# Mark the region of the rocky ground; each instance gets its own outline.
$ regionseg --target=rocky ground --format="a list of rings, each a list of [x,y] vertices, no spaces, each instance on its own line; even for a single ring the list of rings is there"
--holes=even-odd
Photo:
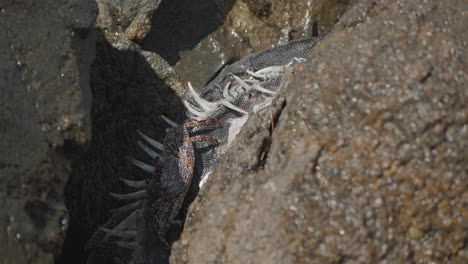
[[[254,51],[293,39],[319,35],[323,39],[306,63],[297,67],[294,75],[287,76],[273,106],[265,112],[251,117],[236,141],[188,209],[187,220],[180,238],[176,229],[172,235],[173,249],[158,248],[163,263],[468,263],[468,182],[466,161],[468,145],[468,101],[466,52],[468,43],[467,2],[460,0],[373,1],[369,0],[329,1],[243,0],[183,1],[64,1],[42,2],[5,0],[0,2],[1,99],[0,104],[0,263],[85,263],[84,245],[91,235],[109,216],[109,210],[120,205],[106,194],[124,190],[117,178],[134,176],[139,172],[125,161],[126,155],[142,156],[136,145],[136,128],[153,133],[149,135],[160,140],[164,135],[164,127],[158,115],[164,114],[177,121],[183,118],[181,99],[186,81],[202,87],[224,65]]]
[[[90,138],[91,124],[89,115],[91,106],[90,73],[90,66],[94,59],[94,26],[97,7],[93,1],[6,1],[0,1],[0,190],[0,263],[53,263],[55,257],[60,254],[66,234],[69,219],[64,201],[64,187],[70,176],[72,161],[81,156]]]

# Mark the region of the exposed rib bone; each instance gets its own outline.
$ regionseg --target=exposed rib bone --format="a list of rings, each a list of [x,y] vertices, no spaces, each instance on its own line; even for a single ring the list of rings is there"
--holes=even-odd
[[[281,66],[272,66],[261,69],[255,72],[257,74],[259,74],[265,76],[265,77],[270,74],[278,74],[284,71],[285,66],[283,65],[279,65]]]
[[[120,212],[120,213],[129,211],[133,211],[141,207],[142,203],[143,203],[142,200],[138,200],[138,201],[132,203],[115,209],[109,210],[113,213],[115,213]]]
[[[261,81],[254,79],[244,79],[244,82],[254,84],[254,83],[258,83]]]
[[[110,195],[117,199],[121,200],[125,200],[136,199],[145,198],[147,195],[147,191],[146,189],[135,192],[126,194],[122,194],[110,193]]]
[[[154,159],[158,158],[162,158],[160,157],[162,156],[152,150],[141,142],[142,141],[137,141],[137,143],[150,157]]]
[[[189,111],[189,112],[193,114],[197,120],[200,120],[206,118],[209,114],[208,112],[208,114],[203,111],[203,112],[196,110],[189,102],[184,100],[184,104]]]
[[[143,189],[147,187],[147,182],[145,180],[139,181],[127,180],[129,179],[120,178],[120,180],[124,182],[127,185],[131,187]]]
[[[232,110],[245,114],[247,114],[247,112],[238,107],[226,100],[220,100],[219,103],[223,105]]]
[[[260,92],[266,93],[269,94],[274,94],[276,93],[272,91],[262,87],[256,84],[254,84],[253,83],[252,88]]]
[[[246,89],[246,91],[248,91],[252,89],[253,88],[237,76],[236,75],[232,75],[233,77],[241,86],[242,87]]]
[[[150,144],[156,148],[162,151],[164,151],[164,147],[163,144],[162,144],[151,138],[147,136],[140,131],[138,131],[138,132],[143,139],[144,139]]]
[[[114,236],[126,239],[135,239],[136,237],[137,231],[133,230],[130,230],[126,231],[122,230],[120,231],[114,232],[113,231],[112,236]],[[101,230],[107,233],[112,232],[112,231],[113,230],[101,227],[100,228]]]
[[[120,241],[116,241],[116,244],[121,247],[131,249],[133,250],[137,248],[138,245],[137,242],[128,242]]]
[[[229,93],[229,87],[231,83],[232,82],[228,82],[225,86],[223,90],[223,94],[224,98],[228,99],[228,100],[232,98]]]
[[[177,123],[176,123],[165,116],[163,115],[159,116],[167,123],[173,127],[177,127],[178,126]]]
[[[217,106],[217,104],[212,102],[207,101],[199,96],[192,86],[190,82],[188,82],[188,84],[189,90],[195,101],[203,110],[208,111],[213,111]]]
[[[265,75],[263,74],[258,74],[255,72],[248,70],[246,70],[246,74],[247,73],[252,76],[255,77],[263,79],[265,78]]]
[[[139,167],[145,171],[149,173],[154,173],[155,171],[155,167],[152,166],[140,161],[135,159],[131,157],[127,157],[127,159],[135,165]]]

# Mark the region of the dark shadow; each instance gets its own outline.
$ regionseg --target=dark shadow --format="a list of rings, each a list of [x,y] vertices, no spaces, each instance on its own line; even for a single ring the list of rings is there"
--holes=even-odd
[[[65,188],[66,205],[69,211],[69,225],[61,255],[56,260],[57,264],[73,263],[87,263],[89,252],[85,251],[85,246],[98,228],[106,222],[111,215],[110,210],[126,204],[110,197],[109,192],[126,193],[133,191],[120,182],[118,178],[123,178],[139,180],[147,178],[146,174],[127,161],[127,155],[151,163],[135,143],[140,139],[136,132],[137,128],[160,142],[164,138],[167,125],[159,117],[163,114],[179,123],[185,118],[183,104],[170,87],[160,79],[142,55],[136,52],[116,49],[103,38],[103,32],[97,31],[98,38],[96,46],[96,57],[91,69],[92,111],[91,109],[92,137],[89,147],[79,160],[73,164],[71,176]],[[179,52],[193,48],[204,38],[223,24],[227,14],[232,7],[234,0],[163,0],[153,17],[152,29],[143,42],[143,49],[159,54],[172,65],[180,60]],[[93,263],[114,263],[114,257],[126,258],[131,252],[117,247],[100,249],[93,257]],[[169,263],[170,250],[158,241],[154,246],[154,263]],[[184,219],[188,206],[198,191],[198,179],[193,180],[190,192],[177,219]],[[169,243],[179,239],[183,227],[173,227],[168,235]]]
[[[85,246],[95,231],[107,221],[111,215],[109,210],[129,203],[120,202],[110,197],[109,192],[126,193],[133,191],[120,182],[119,178],[141,180],[149,176],[127,161],[127,156],[131,156],[146,162],[152,162],[136,144],[139,139],[136,129],[161,142],[165,135],[165,129],[169,126],[160,119],[160,115],[165,115],[177,122],[181,122],[183,118],[183,104],[173,91],[154,71],[141,54],[131,51],[125,51],[114,49],[105,39],[102,32],[97,32],[98,38],[96,49],[96,57],[91,69],[92,108],[91,112],[92,132],[91,142],[86,152],[72,167],[72,174],[65,188],[66,205],[69,211],[69,227],[61,255],[57,258],[56,263],[86,263],[89,252],[85,252]],[[117,247],[108,249],[104,248],[99,251],[94,263],[114,263],[113,258],[128,255],[128,251]],[[161,244],[155,247],[155,263],[168,263],[170,251]],[[177,239],[181,233],[180,229],[169,235],[173,239]]]
[[[234,4],[235,0],[163,0],[153,16],[152,27],[150,32],[143,41],[143,49],[155,52],[162,56],[170,65],[176,64],[180,59],[179,52],[183,50],[189,50],[196,46],[200,41],[223,24],[227,14]]]

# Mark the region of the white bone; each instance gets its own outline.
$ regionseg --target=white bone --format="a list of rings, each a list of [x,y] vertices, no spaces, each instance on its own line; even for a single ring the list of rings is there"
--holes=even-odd
[[[266,75],[273,74],[279,74],[279,73],[284,71],[284,67],[286,66],[281,65],[279,66],[272,66],[261,69],[255,72],[257,74],[264,75],[266,78]]]
[[[232,82],[228,82],[225,86],[223,90],[223,94],[224,98],[229,99],[227,100],[231,99],[232,99],[232,98],[229,93],[229,87],[231,83]]]
[[[251,86],[253,87],[252,88],[260,92],[266,93],[269,94],[274,94],[276,93],[272,91],[262,87],[256,84],[255,84]]]
[[[213,109],[217,107],[217,104],[212,102],[210,102],[200,97],[197,93],[192,86],[190,82],[188,82],[188,84],[189,90],[195,101],[202,109],[206,111],[210,111],[215,110]]]
[[[185,105],[189,112],[193,114],[197,120],[202,119],[206,119],[206,117],[210,114],[207,114],[204,110],[203,112],[201,111],[196,110],[188,101],[184,101],[184,105]],[[197,119],[198,118],[200,119]]]
[[[242,87],[246,89],[246,91],[248,91],[252,89],[253,88],[237,76],[236,75],[232,75],[233,77],[241,86]]]
[[[263,79],[265,78],[265,75],[263,74],[258,74],[255,72],[248,70],[246,70],[247,73],[252,76],[255,77]]]
[[[229,102],[230,101],[225,100],[221,100],[218,102],[223,105],[230,109],[235,110],[233,111],[237,111],[244,114],[248,114],[247,112],[236,106]]]

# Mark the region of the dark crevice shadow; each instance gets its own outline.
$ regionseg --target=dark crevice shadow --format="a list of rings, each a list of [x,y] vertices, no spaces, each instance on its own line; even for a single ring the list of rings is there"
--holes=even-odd
[[[56,259],[56,263],[86,263],[88,256],[84,248],[94,232],[108,220],[111,215],[110,210],[127,204],[130,202],[120,202],[110,197],[109,192],[122,193],[128,193],[134,191],[121,183],[119,178],[141,180],[150,176],[128,162],[127,156],[131,156],[148,163],[152,162],[137,145],[139,138],[136,129],[161,142],[165,135],[165,129],[169,126],[160,119],[161,114],[173,117],[180,117],[174,121],[182,121],[184,108],[179,98],[170,87],[162,81],[142,55],[136,52],[125,50],[118,50],[105,40],[103,33],[99,31],[96,46],[96,57],[91,69],[92,108],[91,112],[92,132],[92,138],[88,148],[78,161],[72,165],[72,174],[65,188],[66,205],[69,211],[69,226],[61,255]],[[114,258],[129,255],[128,251],[114,246],[100,250],[92,263],[114,263]],[[161,244],[157,244],[154,251],[155,263],[168,263],[170,250]],[[171,240],[179,239],[181,229],[174,229],[170,235]]]
[[[153,16],[152,27],[150,32],[143,41],[143,49],[150,51],[155,52],[164,58],[170,65],[174,65],[180,60],[180,56],[179,52],[183,50],[190,50],[196,46],[200,41],[224,23],[225,18],[235,1],[231,0],[163,0]]]
[[[84,248],[95,231],[107,221],[111,215],[110,210],[129,203],[115,201],[108,192],[125,193],[133,191],[120,182],[119,178],[141,180],[149,176],[128,162],[127,155],[151,163],[136,143],[140,139],[136,129],[161,142],[164,137],[167,126],[160,118],[161,113],[174,119],[179,123],[185,118],[183,104],[171,88],[160,79],[142,55],[136,52],[116,49],[105,40],[103,32],[97,31],[98,39],[96,43],[96,57],[91,69],[92,111],[91,109],[92,139],[87,150],[72,167],[72,174],[65,188],[66,205],[69,211],[69,225],[62,252],[55,262],[59,264],[72,263],[87,263],[89,254]],[[204,1],[182,0],[163,0],[153,17],[151,33],[143,40],[143,49],[159,54],[172,65],[180,60],[179,51],[193,49],[204,38],[223,24],[227,14],[234,4],[235,0],[208,0]],[[114,258],[128,256],[130,252],[117,247],[104,248],[93,255],[93,263],[115,263]],[[169,263],[170,250],[161,243],[156,243],[153,248],[154,263]],[[186,200],[177,219],[185,219],[188,206],[198,192],[198,183],[194,178],[191,189],[191,195]],[[183,227],[174,226],[167,235],[170,243],[179,239]]]

